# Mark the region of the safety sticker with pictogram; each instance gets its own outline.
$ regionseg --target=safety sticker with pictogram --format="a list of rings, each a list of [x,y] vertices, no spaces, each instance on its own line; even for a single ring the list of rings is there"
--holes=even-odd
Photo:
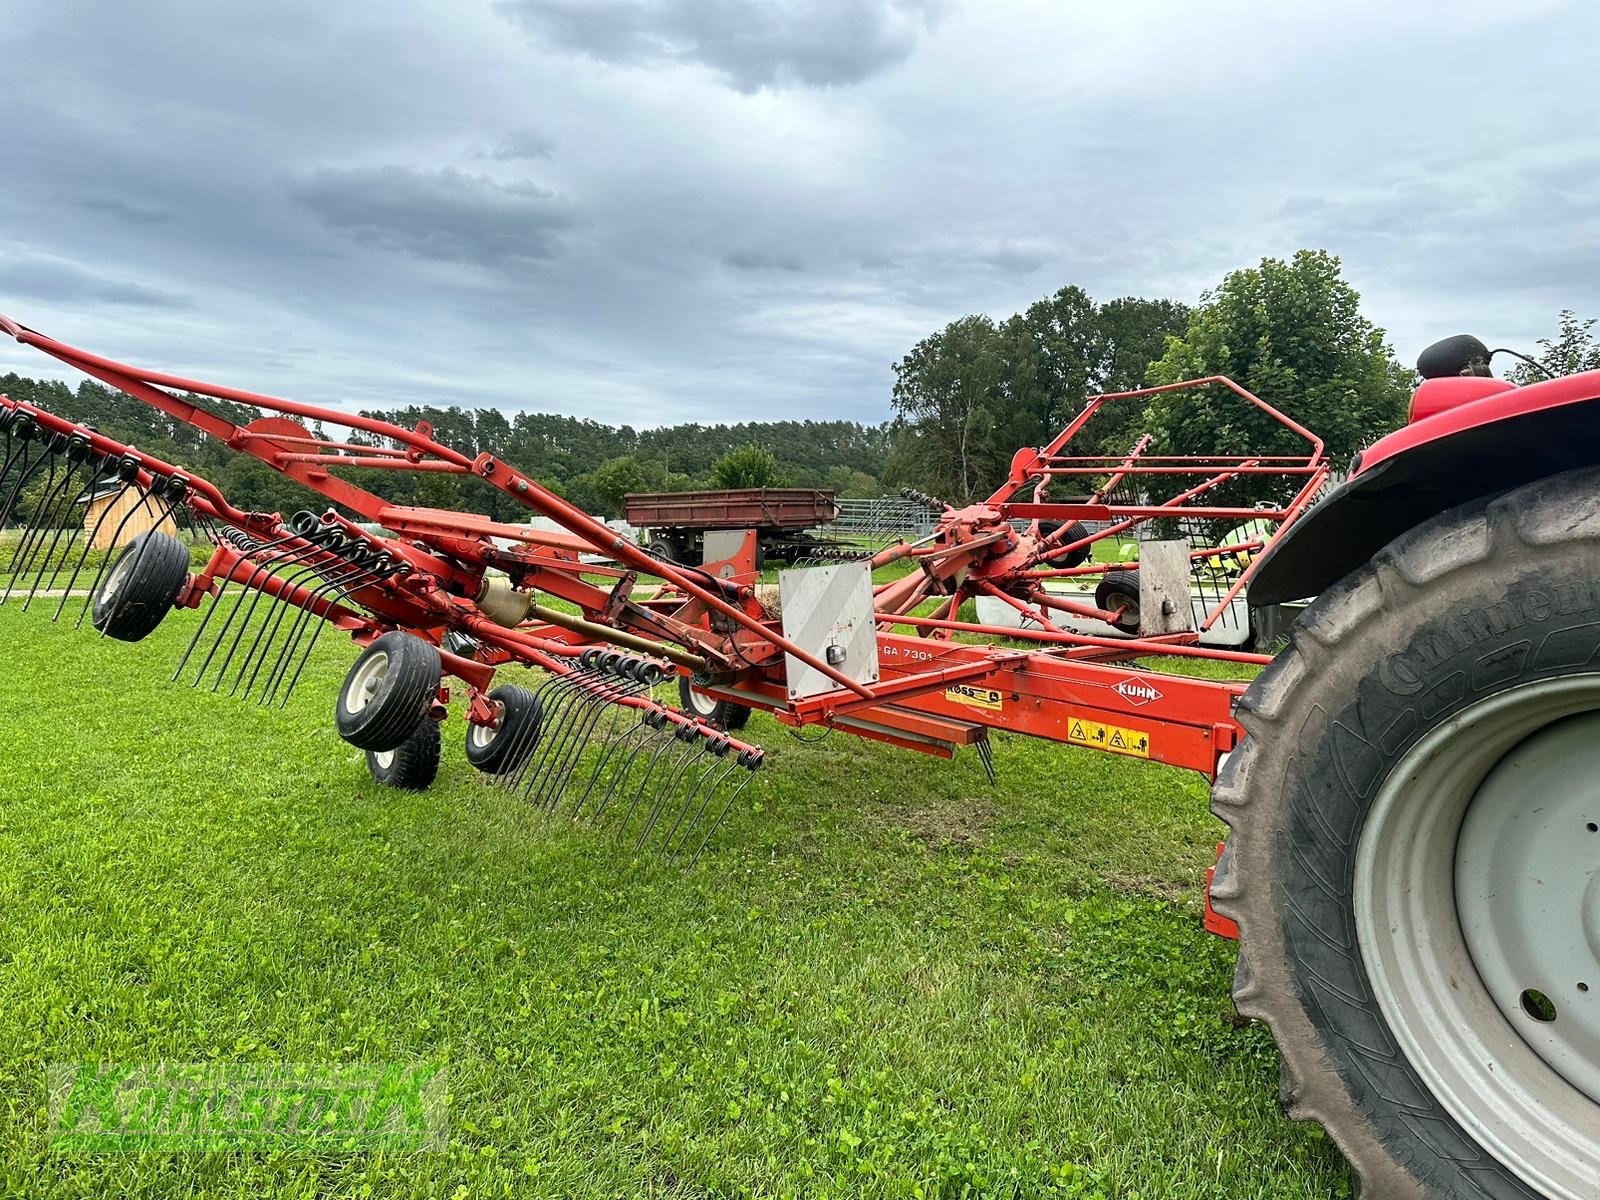
[[[1148,759],[1150,751],[1150,738],[1146,732],[1102,723],[1072,716],[1067,723],[1068,741],[1072,744]]]

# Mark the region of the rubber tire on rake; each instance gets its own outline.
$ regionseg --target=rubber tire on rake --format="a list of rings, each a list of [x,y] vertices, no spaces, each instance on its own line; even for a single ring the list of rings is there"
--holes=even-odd
[[[468,724],[465,737],[465,753],[470,764],[480,771],[493,775],[509,775],[525,764],[537,745],[542,718],[542,707],[538,696],[528,688],[512,684],[497,686],[486,695],[499,709],[499,723],[493,727]]]
[[[1561,1018],[1580,1022],[1600,982],[1576,958],[1553,963],[1533,955],[1508,985],[1503,964],[1538,940],[1518,936],[1511,915],[1533,896],[1546,929],[1581,920],[1585,890],[1554,857],[1496,881],[1466,865],[1473,819],[1497,811],[1500,767],[1521,770],[1541,737],[1600,712],[1600,670],[1596,666],[1600,471],[1586,468],[1454,509],[1401,536],[1317,600],[1294,628],[1290,645],[1258,676],[1236,710],[1247,735],[1225,762],[1213,790],[1212,809],[1231,829],[1210,893],[1217,912],[1238,922],[1241,942],[1232,995],[1241,1014],[1267,1022],[1281,1050],[1280,1091],[1291,1118],[1320,1121],[1351,1163],[1362,1195],[1390,1200],[1528,1200],[1535,1196],[1592,1197],[1600,1169],[1600,1095],[1579,1090],[1575,1055],[1561,1072],[1547,1058]],[[1526,828],[1571,816],[1569,842],[1600,841],[1600,805],[1587,778],[1565,793],[1539,786],[1531,768],[1507,819]],[[1518,1011],[1518,986],[1558,998],[1550,1015]],[[1494,855],[1511,854],[1515,838],[1495,840]]]
[[[1074,521],[1066,529],[1065,533],[1058,537],[1052,537],[1066,523],[1059,521],[1047,521],[1040,522],[1040,535],[1045,538],[1052,538],[1057,545],[1069,545],[1089,537],[1090,533],[1082,523]],[[1092,545],[1083,545],[1058,560],[1052,560],[1049,565],[1058,568],[1074,568],[1088,561],[1091,555]]]
[[[730,700],[718,699],[695,688],[688,676],[679,676],[679,692],[682,709],[724,731],[736,731],[744,728],[748,722],[752,709]]]
[[[442,673],[438,649],[415,635],[395,630],[377,637],[354,663],[341,688],[335,714],[338,735],[350,744],[365,750],[380,752],[395,750],[412,735],[435,701]]]
[[[158,529],[139,534],[126,545],[98,588],[92,604],[92,623],[102,634],[126,642],[138,642],[155,629],[173,607],[189,575],[189,551],[179,539]]]
[[[441,733],[438,722],[427,716],[422,719],[407,738],[389,751],[366,751],[366,760],[371,777],[381,785],[408,790],[426,790],[437,776],[441,760]]]
[[[1122,615],[1111,623],[1114,628],[1129,634],[1138,634],[1140,624],[1140,589],[1138,572],[1134,570],[1115,568],[1106,571],[1093,593],[1096,607],[1110,611],[1123,610]]]

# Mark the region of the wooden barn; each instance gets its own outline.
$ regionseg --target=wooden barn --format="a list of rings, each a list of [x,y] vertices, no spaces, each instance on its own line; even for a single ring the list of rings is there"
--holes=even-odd
[[[144,496],[138,489],[125,485],[104,488],[85,501],[84,528],[92,550],[113,549],[125,545],[140,534],[157,528],[174,536],[178,534],[176,520],[169,505],[163,500]]]

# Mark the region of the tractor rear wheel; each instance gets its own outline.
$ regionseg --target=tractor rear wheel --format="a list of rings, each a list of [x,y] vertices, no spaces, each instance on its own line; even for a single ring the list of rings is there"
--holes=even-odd
[[[1258,678],[1238,708],[1247,736],[1222,766],[1212,808],[1232,829],[1211,895],[1217,910],[1239,922],[1241,947],[1233,994],[1241,1014],[1268,1022],[1282,1052],[1281,1093],[1292,1117],[1320,1121],[1344,1152],[1367,1195],[1408,1200],[1592,1199],[1600,1176],[1600,744],[1600,471],[1585,468],[1452,510],[1403,536],[1318,599],[1296,626],[1290,646]]]

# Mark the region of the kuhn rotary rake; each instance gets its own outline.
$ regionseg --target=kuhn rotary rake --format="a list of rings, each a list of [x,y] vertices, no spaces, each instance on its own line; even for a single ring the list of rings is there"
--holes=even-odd
[[[1231,827],[1207,924],[1242,941],[1234,994],[1241,1011],[1269,1022],[1284,1054],[1283,1091],[1292,1112],[1324,1123],[1375,1196],[1591,1199],[1600,1196],[1600,560],[1600,472],[1592,466],[1600,416],[1600,372],[1518,388],[1487,377],[1488,351],[1473,338],[1451,339],[1425,354],[1410,425],[1359,454],[1347,481],[1313,506],[1329,476],[1319,440],[1228,379],[1193,381],[1267,414],[1280,454],[1185,457],[1095,434],[1095,419],[1166,388],[1095,397],[1048,446],[1018,451],[1006,481],[986,502],[956,507],[916,493],[936,518],[932,535],[762,581],[754,535],[706,534],[705,563],[687,566],[634,545],[491,453],[461,454],[431,432],[144,371],[80,351],[0,318],[0,329],[260,461],[327,498],[322,514],[242,512],[196,475],[30,405],[0,399],[0,528],[17,528],[3,600],[40,607],[128,642],[144,638],[173,610],[204,608],[174,678],[264,704],[286,704],[322,631],[333,625],[363,647],[339,692],[335,724],[383,783],[425,787],[437,772],[448,674],[465,683],[468,762],[545,811],[588,817],[633,848],[696,859],[764,757],[736,734],[756,709],[789,726],[818,725],[945,757],[970,746],[992,772],[988,731],[998,729],[1190,768],[1215,780],[1212,809]],[[386,470],[468,475],[554,522],[555,532],[464,512],[391,504],[349,476]],[[1241,599],[1274,604],[1322,593],[1276,659],[1242,648]],[[1251,686],[1148,669],[1156,655],[1267,666]],[[249,406],[261,414],[239,425],[207,400]],[[657,685],[676,678],[681,709],[656,698]],[[179,532],[210,547],[197,570]]]

